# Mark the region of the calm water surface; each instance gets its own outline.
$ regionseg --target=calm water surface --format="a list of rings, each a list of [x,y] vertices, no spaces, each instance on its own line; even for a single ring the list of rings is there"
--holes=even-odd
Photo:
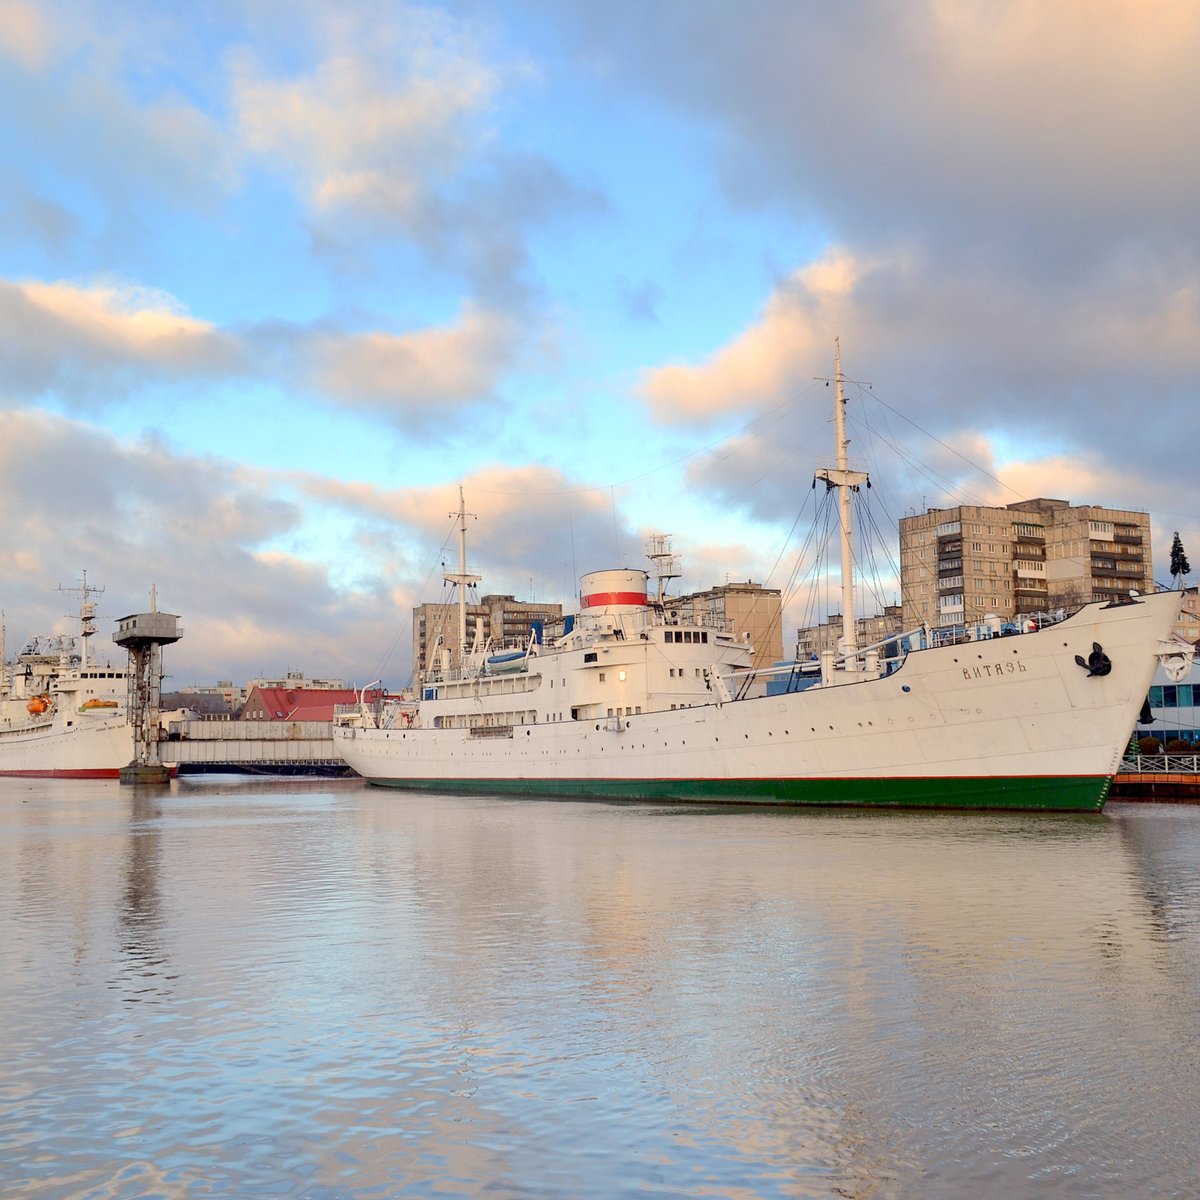
[[[347,783],[185,782],[150,795],[114,784],[0,780],[0,1195],[7,1197],[955,1197],[1197,1197],[1200,1182],[1200,809],[1114,805],[1101,817],[747,811],[404,795]]]

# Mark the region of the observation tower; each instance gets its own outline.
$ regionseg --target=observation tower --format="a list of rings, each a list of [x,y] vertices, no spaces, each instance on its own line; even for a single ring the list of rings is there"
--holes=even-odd
[[[157,611],[156,587],[151,589],[151,612],[126,616],[119,619],[117,631],[113,635],[114,642],[128,650],[130,656],[128,712],[134,735],[134,759],[118,773],[121,784],[155,784],[169,782],[170,772],[160,761],[158,724],[162,674],[161,664],[162,646],[178,641],[182,635],[178,616]]]

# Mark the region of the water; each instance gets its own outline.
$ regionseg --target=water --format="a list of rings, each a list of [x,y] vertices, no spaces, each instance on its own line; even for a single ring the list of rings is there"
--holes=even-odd
[[[0,780],[0,1193],[6,1197],[734,1197],[1196,1197],[1200,1186],[1200,809],[1113,805],[1103,817],[749,811],[407,795],[338,782],[181,781],[151,796],[112,784]]]

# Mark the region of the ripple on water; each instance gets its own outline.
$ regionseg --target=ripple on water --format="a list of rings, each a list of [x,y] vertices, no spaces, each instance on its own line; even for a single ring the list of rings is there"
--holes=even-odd
[[[0,1192],[25,1196],[271,1196],[732,1197],[1185,1196],[1200,1167],[1195,1146],[1200,978],[1200,817],[1131,812],[1084,821],[933,814],[779,813],[391,795],[355,787],[174,788],[151,801],[73,787],[27,791],[0,823],[0,942],[11,968],[0,974],[0,1020],[7,1058],[0,1079]]]

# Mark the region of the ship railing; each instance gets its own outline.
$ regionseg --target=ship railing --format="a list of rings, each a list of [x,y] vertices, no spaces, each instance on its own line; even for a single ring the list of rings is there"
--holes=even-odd
[[[877,654],[878,674],[887,675],[897,670],[910,652],[963,642],[987,641],[997,637],[1018,636],[1060,622],[1067,615],[1062,609],[1051,613],[1023,614],[1021,623],[1033,623],[1031,631],[1020,628],[1010,621],[979,622],[971,625],[940,628],[923,625],[904,631],[889,634],[869,644],[856,647],[853,653],[831,656],[832,669],[845,670],[847,663],[853,663],[854,669],[862,673],[862,659],[871,654]],[[748,685],[756,679],[784,675],[820,675],[822,661],[815,657],[765,667],[749,668],[732,672],[739,685],[739,696],[745,696]]]
[[[1118,773],[1147,774],[1200,774],[1200,754],[1171,754],[1160,753],[1144,755],[1140,754],[1125,756],[1118,769]]]

